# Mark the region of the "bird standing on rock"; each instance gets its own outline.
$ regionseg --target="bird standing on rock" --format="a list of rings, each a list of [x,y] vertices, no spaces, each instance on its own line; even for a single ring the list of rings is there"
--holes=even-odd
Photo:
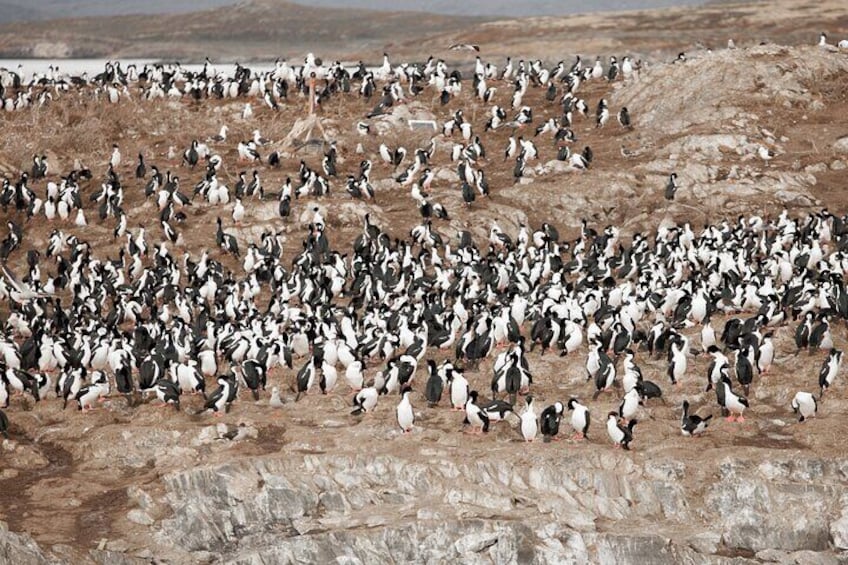
[[[627,426],[622,426],[618,423],[617,412],[611,412],[608,414],[607,427],[608,434],[616,448],[620,447],[626,450],[630,449],[630,444],[633,439],[633,429],[637,423],[637,419],[630,420]]]
[[[732,422],[736,421],[742,423],[745,421],[743,414],[745,409],[749,407],[749,402],[744,396],[738,395],[732,391],[730,380],[727,376],[723,376],[722,381],[719,385],[723,391],[723,407],[728,411],[727,421]]]
[[[631,118],[627,107],[622,107],[618,114],[618,120],[621,126],[628,129],[632,128],[631,122]]]
[[[438,372],[435,361],[429,359],[427,360],[428,370],[428,378],[425,390],[425,396],[428,402],[428,406],[431,408],[437,406],[442,396],[444,384],[441,377]]]
[[[678,189],[677,178],[677,173],[672,172],[670,175],[668,181],[666,185],[664,194],[664,198],[669,201],[673,201],[676,193]]]
[[[683,401],[683,412],[681,420],[681,431],[684,436],[689,436],[696,437],[704,433],[712,416],[711,414],[703,418],[695,414],[690,414],[689,410],[690,406],[689,401]]]
[[[809,418],[815,416],[817,413],[818,404],[815,398],[811,393],[800,391],[799,390],[794,397],[791,403],[792,408],[795,413],[799,415],[799,422],[803,423]]]
[[[524,410],[520,416],[520,424],[522,436],[526,442],[530,442],[534,441],[537,435],[538,431],[537,415],[535,411],[532,396],[528,395],[525,398],[526,405]]]
[[[361,390],[355,395],[353,400],[354,410],[350,413],[353,415],[358,415],[372,412],[375,408],[377,404],[379,393],[377,389],[373,387],[369,387]]]
[[[559,427],[564,412],[564,408],[562,402],[556,402],[543,410],[540,416],[540,430],[543,436],[543,442],[547,443],[552,440],[558,440]]]
[[[570,422],[571,426],[575,432],[575,439],[587,439],[588,430],[590,425],[590,413],[588,408],[580,403],[577,399],[571,398],[567,404],[568,410],[572,412]]]
[[[415,418],[413,408],[410,401],[411,389],[407,388],[402,392],[402,398],[396,409],[397,422],[403,434],[406,434],[411,432],[413,428]]]
[[[109,164],[112,169],[116,169],[120,166],[121,162],[121,154],[119,148],[117,144],[113,144]]]
[[[842,351],[835,349],[830,350],[821,367],[819,375],[820,397],[818,398],[823,399],[824,394],[830,387],[833,383],[841,365]]]

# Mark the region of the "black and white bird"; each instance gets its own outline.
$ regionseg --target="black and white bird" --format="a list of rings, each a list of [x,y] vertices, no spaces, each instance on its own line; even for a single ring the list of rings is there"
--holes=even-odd
[[[411,432],[413,428],[415,419],[413,408],[410,401],[411,389],[405,388],[401,394],[401,400],[397,406],[396,410],[397,422],[403,434],[406,434]]]
[[[609,119],[609,109],[606,100],[602,98],[599,103],[596,116],[596,127],[601,128],[605,126]]]
[[[666,200],[673,201],[676,193],[678,189],[677,178],[677,173],[673,172],[670,175],[665,187],[664,197]]]
[[[633,436],[633,429],[637,423],[637,419],[630,420],[626,427],[619,424],[616,412],[609,412],[607,422],[607,432],[615,447],[619,447],[629,451]]]
[[[545,408],[540,415],[540,431],[542,434],[544,443],[548,443],[552,440],[558,440],[557,436],[559,432],[559,428],[564,412],[564,405],[560,402],[557,402]]]
[[[94,410],[95,403],[101,396],[105,396],[108,392],[108,381],[103,373],[98,372],[99,376],[93,376],[93,382],[88,385],[82,386],[75,396],[77,402],[79,411],[88,412]]]
[[[470,395],[468,382],[460,370],[451,370],[447,377],[449,384],[449,390],[451,405],[453,410],[465,410],[468,399]]]
[[[631,121],[631,117],[627,108],[628,107],[622,107],[618,114],[618,120],[621,126],[628,129],[632,129]]]
[[[3,272],[4,278],[8,285],[8,290],[10,298],[15,302],[19,304],[23,304],[35,299],[51,296],[51,294],[42,291],[38,292],[32,289],[28,284],[21,282],[18,278],[8,267],[4,261],[0,266]]]
[[[215,417],[221,417],[228,412],[231,401],[230,398],[234,392],[235,378],[225,375],[218,377],[217,382],[218,386],[207,399],[202,410],[205,411],[212,410]]]
[[[444,382],[437,369],[435,361],[431,359],[427,359],[428,371],[428,379],[425,388],[425,397],[428,403],[428,406],[432,408],[438,405],[442,395],[444,386]]]
[[[378,388],[372,387],[367,387],[357,392],[353,400],[354,410],[350,413],[353,415],[358,415],[372,412],[376,407],[379,396]]]
[[[533,399],[531,395],[526,395],[525,400],[526,404],[524,409],[520,415],[520,427],[522,436],[526,442],[530,442],[534,441],[538,433],[538,416],[535,411]]]
[[[166,405],[170,404],[173,405],[176,411],[180,411],[180,388],[175,382],[168,378],[161,378],[155,382],[153,389],[158,399]]]
[[[314,354],[307,360],[298,372],[296,376],[296,388],[297,392],[295,402],[299,401],[302,395],[307,394],[321,380],[318,374],[319,364],[323,361],[319,358],[318,360]]]
[[[140,152],[138,155],[138,161],[135,173],[136,179],[141,179],[145,178],[146,174],[146,166],[143,155]]]
[[[475,44],[458,43],[450,45],[449,50],[454,51],[464,51],[479,52],[480,50],[479,46]]]
[[[570,424],[575,433],[574,439],[587,439],[588,431],[591,419],[588,407],[582,405],[576,398],[571,398],[567,404],[568,410],[572,412],[570,420]]]
[[[475,389],[468,394],[468,398],[464,405],[465,413],[465,423],[471,426],[472,433],[486,433],[489,429],[490,421],[487,413],[481,407],[477,405],[478,393]]]
[[[121,154],[119,148],[117,144],[113,144],[112,148],[112,152],[110,157],[109,164],[112,169],[118,169],[121,163]]]
[[[762,145],[759,145],[757,151],[758,155],[760,159],[766,162],[772,160],[775,156],[775,152],[772,150]]]
[[[688,401],[684,400],[683,405],[683,411],[681,419],[681,431],[684,436],[698,436],[704,433],[709,424],[709,420],[712,418],[712,414],[702,418],[696,414],[689,414],[690,405]]]
[[[799,417],[799,422],[804,422],[811,417],[816,416],[817,412],[818,404],[813,394],[808,392],[798,391],[790,404],[793,410]]]
[[[686,338],[682,338],[679,342],[676,340],[671,344],[669,365],[668,366],[668,375],[673,385],[678,386],[680,380],[686,373],[688,364],[686,354],[687,347]]]
[[[597,371],[594,376],[595,386],[595,392],[593,396],[593,400],[597,398],[601,393],[609,391],[615,381],[616,373],[615,364],[605,351],[601,350],[599,343],[597,346]]]
[[[742,423],[745,421],[744,416],[744,410],[749,407],[749,403],[746,397],[737,394],[732,390],[730,380],[727,376],[723,376],[722,381],[719,385],[723,391],[722,399],[723,401],[723,406],[727,411],[728,415],[726,419],[729,422],[738,422]]]
[[[750,387],[753,381],[754,372],[754,368],[751,360],[754,356],[754,348],[750,346],[744,350],[740,348],[736,350],[735,368],[737,380],[742,387],[745,395],[748,396],[750,393]]]
[[[480,404],[479,407],[481,410],[487,417],[490,422],[499,422],[505,420],[509,414],[515,414],[512,404],[503,400],[498,399],[494,399],[488,402]]]
[[[628,422],[634,419],[638,411],[639,407],[642,403],[642,399],[638,388],[635,387],[625,394],[624,397],[620,403],[618,413],[620,419]]]
[[[829,351],[828,356],[823,362],[819,373],[820,399],[823,398],[824,393],[831,387],[836,377],[840,367],[843,351],[834,348]]]

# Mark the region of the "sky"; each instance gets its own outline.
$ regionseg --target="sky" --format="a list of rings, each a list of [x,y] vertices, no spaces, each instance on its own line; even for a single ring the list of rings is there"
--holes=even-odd
[[[135,14],[158,14],[187,12],[236,4],[235,0],[0,0],[0,22],[8,22],[21,20],[50,19],[65,17],[105,16]]]

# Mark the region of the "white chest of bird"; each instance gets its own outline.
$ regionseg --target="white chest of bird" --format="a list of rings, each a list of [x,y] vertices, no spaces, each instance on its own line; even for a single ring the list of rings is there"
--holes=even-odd
[[[79,393],[77,393],[76,398],[80,410],[87,411],[94,409],[95,404],[101,393],[101,385],[97,384],[93,384],[81,389]]]
[[[634,388],[625,394],[625,395],[619,406],[619,417],[627,421],[633,420],[638,411],[641,400],[639,392]]]
[[[799,422],[804,422],[809,418],[815,416],[817,412],[817,402],[815,398],[811,393],[800,391],[793,398],[791,405],[795,413],[799,415]]]
[[[673,384],[677,384],[684,376],[686,372],[688,364],[687,358],[685,353],[686,349],[685,345],[678,346],[675,342],[672,346],[672,357],[669,365],[668,372],[670,378]]]
[[[183,393],[195,392],[197,383],[195,376],[195,370],[193,365],[194,361],[190,361],[187,363],[177,365],[175,370],[176,376],[175,380]]]
[[[600,345],[596,344],[590,350],[586,363],[586,369],[591,378],[596,376],[600,368],[600,360],[598,350],[599,352]]]
[[[217,364],[215,352],[212,350],[203,350],[198,355],[200,362],[202,375],[209,377],[214,376],[217,372]]]
[[[774,359],[774,344],[771,337],[765,336],[759,350],[760,355],[757,362],[760,373],[767,373],[769,370]]]
[[[608,435],[614,444],[621,445],[625,437],[625,433],[619,426],[615,414],[611,413],[608,417],[606,424]]]
[[[462,409],[466,404],[468,397],[468,381],[460,374],[453,372],[450,387],[450,392],[451,404],[454,409]]]
[[[402,398],[396,409],[397,422],[403,434],[409,433],[412,431],[414,424],[414,411],[410,401],[411,390],[405,390],[403,393]]]
[[[522,436],[526,442],[530,442],[534,441],[538,432],[538,427],[537,416],[531,399],[520,416],[520,424]]]
[[[330,364],[325,360],[322,364],[321,370],[322,372],[322,376],[320,381],[320,385],[323,393],[329,393],[334,389],[338,379],[338,375],[335,366]]]
[[[352,361],[347,367],[345,371],[345,379],[352,390],[357,391],[361,390],[364,383],[364,379],[362,371],[362,363],[359,361]]]
[[[639,374],[637,371],[626,368],[622,380],[622,387],[625,393],[626,394],[635,389],[636,386],[639,380]]]
[[[570,424],[572,428],[579,437],[585,438],[588,432],[590,421],[590,414],[587,407],[579,403],[575,399],[571,399],[568,403],[568,409],[572,411],[570,419]]]

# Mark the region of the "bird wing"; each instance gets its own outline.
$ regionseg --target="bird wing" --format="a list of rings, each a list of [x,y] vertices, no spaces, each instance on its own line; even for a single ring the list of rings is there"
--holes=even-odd
[[[17,292],[21,293],[25,290],[25,285],[23,285],[17,277],[7,266],[4,261],[1,266],[4,275],[9,283]]]
[[[4,275],[8,281],[14,288],[14,290],[22,295],[26,299],[53,296],[53,293],[42,292],[35,292],[26,284],[20,281],[16,275],[8,268],[5,262],[0,264]]]

